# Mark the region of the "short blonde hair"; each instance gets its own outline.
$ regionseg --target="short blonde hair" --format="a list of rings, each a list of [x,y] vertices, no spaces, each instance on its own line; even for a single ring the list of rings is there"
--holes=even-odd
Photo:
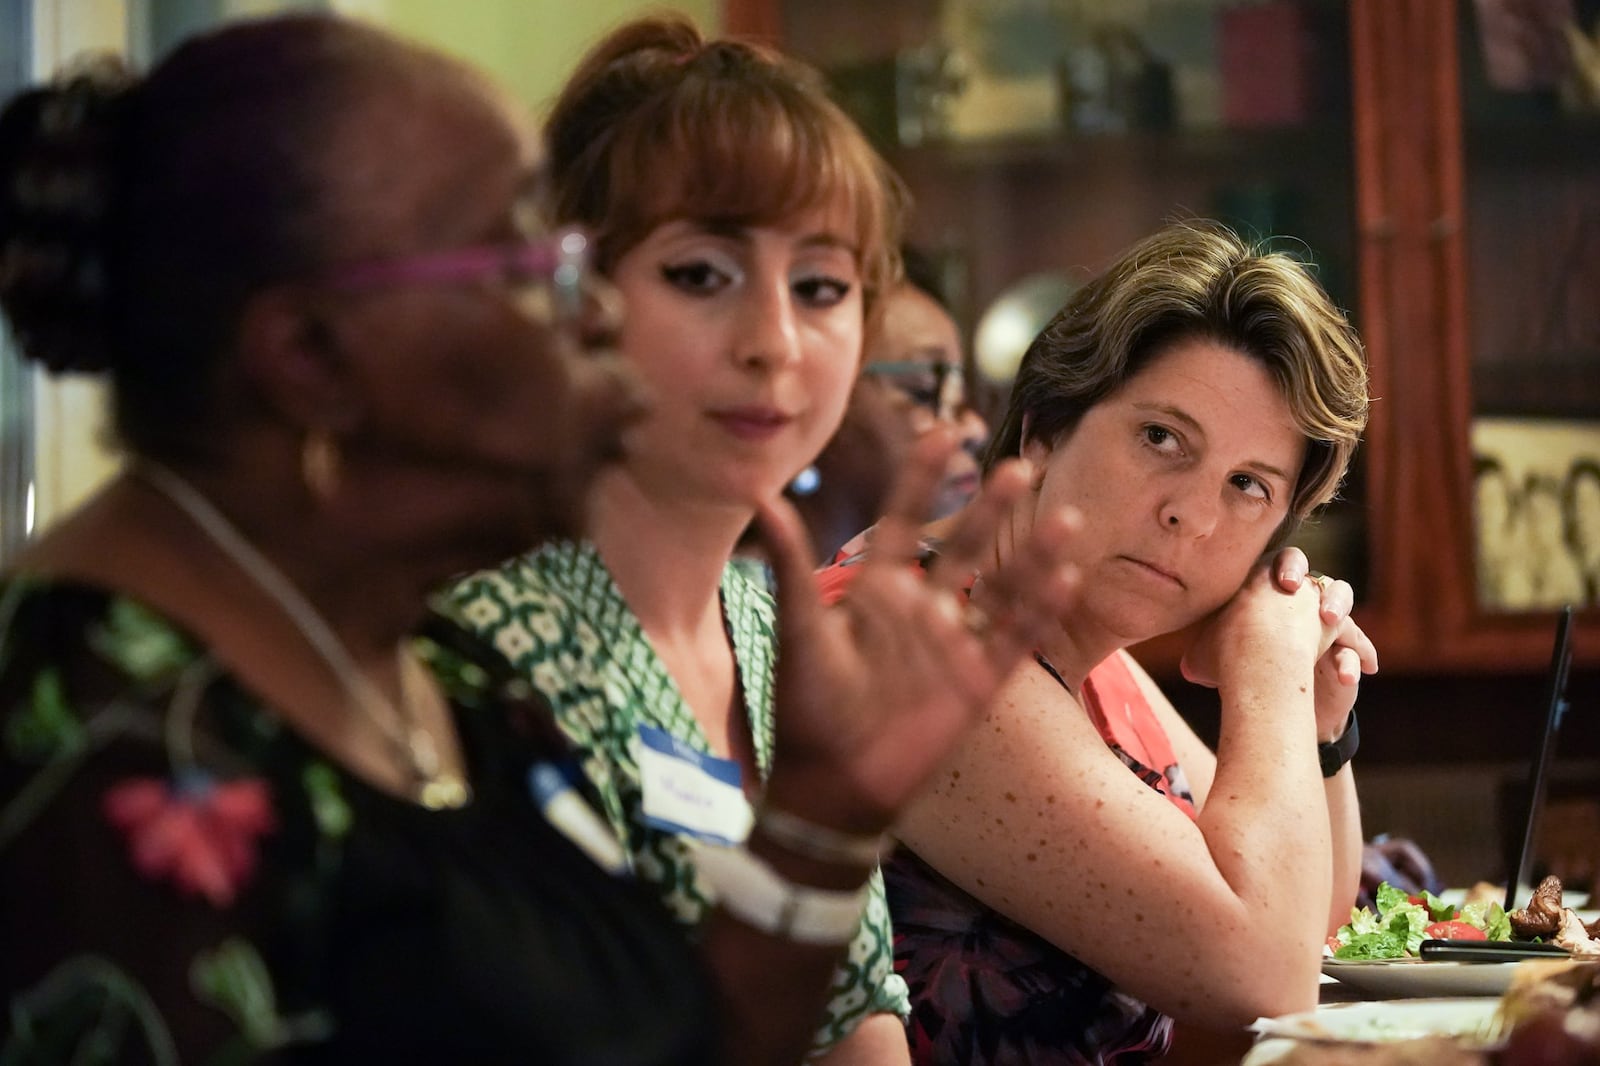
[[[830,98],[818,74],[802,63],[755,44],[729,40],[707,41],[690,21],[664,15],[630,22],[603,39],[584,59],[556,101],[546,128],[555,222],[587,226],[596,239],[602,269],[607,269],[664,220],[687,218],[746,225],[778,222],[808,209],[842,205],[853,218],[866,305],[899,279],[898,245],[907,201],[902,186],[853,121]]]
[[[1019,453],[1026,436],[1053,442],[1070,433],[1087,410],[1108,397],[1158,355],[1185,339],[1210,339],[1261,361],[1272,374],[1309,446],[1293,491],[1288,516],[1272,542],[1280,545],[1305,518],[1337,495],[1368,419],[1368,378],[1364,349],[1355,330],[1303,264],[1290,256],[1248,243],[1219,222],[1193,220],[1170,225],[1138,243],[1075,295],[1032,342],[1021,362],[1004,419],[991,444],[986,466]]]

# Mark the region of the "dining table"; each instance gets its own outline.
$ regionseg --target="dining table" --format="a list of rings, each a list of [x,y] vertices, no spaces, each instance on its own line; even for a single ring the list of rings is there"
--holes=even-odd
[[[1239,1066],[1257,1041],[1256,1033],[1245,1027],[1211,1027],[1189,1022],[1179,1022],[1174,1025],[1172,1047],[1167,1056],[1159,1060],[1163,1066]],[[1319,989],[1319,1008],[1338,1004],[1391,999],[1395,997],[1371,994],[1324,974]]]
[[[1353,962],[1324,958],[1317,1009],[1307,1021],[1334,1031],[1356,1019],[1363,1025],[1372,1020],[1395,1031],[1464,1032],[1492,1014],[1518,966],[1528,959],[1509,955],[1502,961],[1465,961],[1459,950],[1474,945],[1462,943],[1451,952],[1439,952],[1431,945],[1426,949],[1431,961],[1418,959]],[[1255,1066],[1273,1057],[1253,1050],[1274,1037],[1256,1027],[1213,1027],[1181,1021],[1174,1026],[1171,1052],[1161,1060],[1163,1066]],[[1570,893],[1568,898],[1578,918],[1586,924],[1600,920],[1600,911],[1585,893]],[[1465,889],[1445,890],[1443,897],[1458,904],[1465,896]],[[1523,945],[1517,955],[1530,954],[1536,964],[1541,955]],[[1558,951],[1553,958],[1569,958]],[[1518,893],[1525,898],[1531,890]]]
[[[1319,1001],[1312,1021],[1336,1032],[1354,1018],[1365,1024],[1391,1025],[1397,1031],[1417,1030],[1462,1032],[1484,1023],[1493,1014],[1517,962],[1460,963],[1411,961],[1372,965],[1359,976],[1348,972],[1346,981],[1324,974],[1319,987]],[[1257,1045],[1285,1040],[1247,1027],[1213,1028],[1191,1023],[1177,1023],[1174,1027],[1172,1051],[1161,1061],[1164,1066],[1251,1066],[1273,1058]]]

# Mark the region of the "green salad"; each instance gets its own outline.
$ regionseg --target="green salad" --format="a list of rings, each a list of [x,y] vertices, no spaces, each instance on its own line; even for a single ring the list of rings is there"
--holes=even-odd
[[[1511,940],[1511,925],[1501,904],[1492,900],[1478,901],[1457,907],[1426,891],[1412,895],[1384,881],[1376,892],[1376,909],[1366,907],[1352,908],[1351,921],[1328,940],[1335,958],[1355,960],[1390,959],[1417,955],[1424,939],[1476,939],[1502,941]]]

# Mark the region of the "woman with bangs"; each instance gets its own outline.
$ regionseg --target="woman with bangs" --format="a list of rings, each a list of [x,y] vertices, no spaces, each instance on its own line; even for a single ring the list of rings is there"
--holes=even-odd
[[[840,422],[857,375],[872,301],[895,276],[903,195],[891,174],[809,68],[750,44],[706,40],[686,21],[651,18],[625,25],[595,47],[560,95],[546,129],[555,219],[589,230],[601,268],[627,303],[619,347],[652,394],[652,411],[626,433],[620,466],[601,475],[591,493],[586,540],[554,543],[460,584],[452,594],[456,614],[499,646],[551,701],[638,872],[684,923],[699,924],[720,888],[704,847],[754,834],[780,838],[827,869],[858,880],[871,867],[869,898],[818,1025],[814,1050],[828,1062],[906,1062],[906,987],[893,970],[891,935],[873,838],[859,838],[860,826],[802,824],[773,814],[779,799],[762,789],[773,755],[775,608],[762,568],[733,555],[752,518],[819,454]],[[829,743],[856,743],[848,722]]]

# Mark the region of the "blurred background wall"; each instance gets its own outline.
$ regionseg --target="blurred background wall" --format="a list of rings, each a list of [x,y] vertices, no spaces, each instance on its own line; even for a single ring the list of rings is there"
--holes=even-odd
[[[372,21],[462,57],[489,71],[537,113],[541,114],[586,48],[614,25],[646,10],[678,10],[712,33],[722,29],[721,0],[679,0],[670,4],[637,0],[369,0],[0,0],[0,96],[50,74],[83,52],[109,50],[128,55],[139,67],[147,67],[183,37],[225,21],[291,10],[331,10]],[[118,459],[105,435],[104,393],[97,381],[49,378],[26,367],[5,350],[8,340],[0,323],[0,563],[32,533],[80,502],[115,469]]]
[[[128,0],[134,19],[145,18],[144,35],[157,56],[175,40],[224,19],[291,9],[331,10],[369,19],[463,57],[491,72],[532,107],[541,107],[556,92],[585,47],[612,26],[644,10],[676,10],[712,31],[720,27],[720,0],[679,0],[669,3],[650,3],[634,0],[436,0]]]

